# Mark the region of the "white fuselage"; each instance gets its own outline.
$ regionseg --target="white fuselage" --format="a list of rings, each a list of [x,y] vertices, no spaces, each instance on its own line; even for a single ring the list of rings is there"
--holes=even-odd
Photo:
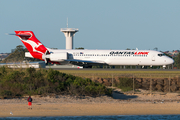
[[[163,66],[171,64],[174,62],[170,57],[166,56],[161,52],[150,50],[59,50],[49,49],[50,53],[55,55],[61,53],[67,53],[67,59],[68,61],[72,61],[74,60],[77,62],[85,62],[90,61],[93,63],[105,64],[112,65],[133,65],[152,66],[158,66],[163,65]]]

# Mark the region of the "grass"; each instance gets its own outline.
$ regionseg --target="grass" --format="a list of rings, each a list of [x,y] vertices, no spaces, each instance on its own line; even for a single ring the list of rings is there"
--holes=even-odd
[[[140,70],[136,71],[137,70],[131,71],[126,70],[128,71],[126,71],[122,70],[124,71],[114,70],[82,70],[84,69],[79,70],[75,69],[77,70],[58,70],[61,72],[68,73],[66,74],[71,74],[77,76],[88,78],[93,78],[97,77],[102,78],[108,78],[124,76],[131,77],[145,78],[164,78],[175,77],[180,76],[180,71],[138,71]]]

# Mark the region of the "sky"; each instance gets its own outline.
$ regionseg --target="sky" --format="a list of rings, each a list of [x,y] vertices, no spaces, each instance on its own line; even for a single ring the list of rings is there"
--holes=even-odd
[[[165,51],[180,50],[180,33],[180,0],[16,0],[0,0],[0,53],[9,53],[19,45],[23,45],[17,36],[10,35],[6,35],[6,33],[14,33],[15,30],[28,30],[33,31],[36,37],[47,47],[52,48],[65,49],[65,38],[64,34],[59,29],[67,27],[67,17],[68,19],[68,28],[78,28],[79,32],[76,33],[74,37],[74,48],[83,47],[86,49],[107,49],[121,50],[129,48],[130,49],[149,50],[153,50],[154,48],[158,48],[158,51]]]

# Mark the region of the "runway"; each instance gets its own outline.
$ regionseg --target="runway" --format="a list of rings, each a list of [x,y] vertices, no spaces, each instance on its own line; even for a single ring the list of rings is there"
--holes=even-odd
[[[55,68],[51,67],[53,68],[44,68],[47,69],[62,70],[75,70],[82,71],[80,70],[84,71],[88,71],[86,70],[91,71],[98,71],[96,70],[101,71],[180,71],[180,69],[110,69],[96,68],[80,68],[82,69],[74,68]]]

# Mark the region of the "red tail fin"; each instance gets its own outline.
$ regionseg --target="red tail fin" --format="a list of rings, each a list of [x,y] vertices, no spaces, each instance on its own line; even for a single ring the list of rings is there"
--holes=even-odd
[[[47,48],[42,44],[41,43],[35,36],[33,32],[31,31],[15,31],[17,37],[18,36],[19,37],[30,53],[31,52],[36,52],[45,53],[47,50]]]
[[[34,58],[41,59],[42,61],[42,55],[46,53],[47,52],[47,48],[37,39],[32,31],[15,31],[16,35],[17,36],[18,36],[23,43]]]

